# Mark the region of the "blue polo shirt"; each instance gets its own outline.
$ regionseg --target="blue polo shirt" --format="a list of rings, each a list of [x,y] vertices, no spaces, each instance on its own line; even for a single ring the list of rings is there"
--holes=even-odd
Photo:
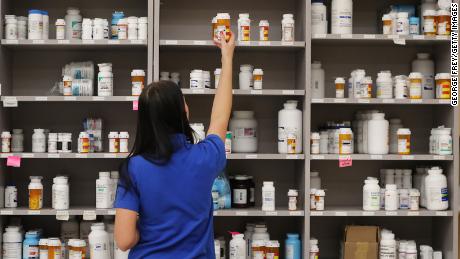
[[[128,170],[136,191],[127,191],[123,185],[119,184],[114,207],[131,210],[139,213],[138,228],[140,235],[140,239],[137,245],[131,249],[129,256],[130,259],[214,259],[213,207],[211,193],[213,181],[224,168],[226,164],[225,147],[223,141],[216,135],[210,135],[204,140],[197,144],[187,143],[185,135],[179,134],[173,136],[172,140],[176,147],[176,151],[169,162],[164,165],[158,165],[147,160],[140,155],[131,158],[128,165]]]

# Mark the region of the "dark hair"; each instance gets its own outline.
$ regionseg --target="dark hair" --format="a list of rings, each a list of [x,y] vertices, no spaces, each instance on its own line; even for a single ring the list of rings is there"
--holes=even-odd
[[[186,113],[184,97],[178,85],[169,81],[159,81],[151,84],[144,88],[139,98],[138,105],[138,113],[137,130],[134,144],[130,153],[120,166],[120,182],[128,191],[133,188],[131,177],[128,171],[128,166],[130,159],[134,156],[140,155],[155,164],[165,164],[169,161],[175,150],[174,144],[171,139],[171,135],[176,134],[184,134],[188,142],[193,142],[193,131],[190,126]]]

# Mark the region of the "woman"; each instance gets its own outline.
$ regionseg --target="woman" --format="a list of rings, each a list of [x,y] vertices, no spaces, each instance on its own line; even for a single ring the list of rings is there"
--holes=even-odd
[[[222,74],[214,99],[209,128],[206,139],[197,144],[193,144],[193,136],[188,119],[189,111],[179,87],[173,83],[164,81],[157,82],[144,89],[139,99],[138,123],[135,143],[132,153],[122,166],[121,177],[116,200],[115,239],[119,248],[124,251],[131,249],[129,258],[158,259],[171,259],[214,258],[213,210],[211,194],[212,185],[215,178],[225,167],[226,160],[224,143],[232,106],[232,66],[235,43],[233,34],[228,42],[224,39],[215,43],[221,48],[222,62]]]

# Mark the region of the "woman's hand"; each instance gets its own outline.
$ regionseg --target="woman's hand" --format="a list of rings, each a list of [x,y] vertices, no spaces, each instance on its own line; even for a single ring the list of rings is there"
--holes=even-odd
[[[231,61],[232,61],[235,47],[235,38],[233,32],[230,32],[230,38],[228,42],[226,41],[225,32],[222,32],[220,36],[220,40],[214,40],[214,44],[220,48],[222,57],[222,62]]]

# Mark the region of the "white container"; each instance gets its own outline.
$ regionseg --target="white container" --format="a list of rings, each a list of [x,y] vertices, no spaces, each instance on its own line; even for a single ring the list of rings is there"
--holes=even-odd
[[[396,245],[395,236],[393,233],[383,232],[381,235],[380,245],[379,254],[379,258],[397,258]]]
[[[341,127],[338,131],[338,153],[343,155],[348,154],[353,154],[354,152],[354,138],[352,130],[348,127]],[[334,143],[336,142],[334,139]]]
[[[437,11],[434,9],[428,9],[423,12],[423,31],[425,35],[430,34],[435,35],[437,31],[437,20],[436,22]],[[428,18],[424,18],[428,16],[433,16],[436,18],[434,19]]]
[[[303,142],[302,137],[302,112],[297,107],[297,101],[287,101],[284,105],[284,109],[280,110],[278,114],[278,152],[281,154],[297,154],[302,153],[303,146],[302,145]]]
[[[18,205],[17,200],[17,190],[16,186],[12,185],[7,185],[5,189],[4,200],[4,204],[5,208],[17,208]]]
[[[310,172],[310,188],[313,189],[317,189],[315,190],[321,189],[321,179],[319,175],[319,172]]]
[[[17,39],[27,39],[28,33],[28,29],[27,25],[28,21],[28,17],[20,16],[18,17],[17,18]]]
[[[251,40],[250,33],[250,29],[251,21],[248,13],[241,13],[243,14],[239,14],[238,25],[238,41],[249,41]]]
[[[399,12],[397,15],[396,31],[398,35],[409,35],[409,18],[408,13],[404,12]]]
[[[419,190],[415,189],[410,189],[409,196],[409,209],[412,211],[417,211],[419,210],[420,200],[420,194]]]
[[[3,250],[2,254],[3,254],[2,258],[5,259],[21,259],[22,257],[22,233],[20,232],[20,228],[16,226],[9,226],[5,228],[5,232],[3,234]]]
[[[291,42],[295,41],[295,24],[294,15],[292,14],[283,14],[282,25],[282,41],[285,42]]]
[[[444,258],[442,256],[442,252],[440,251],[434,251],[433,254],[433,259],[440,259]],[[414,259],[416,259],[415,257]]]
[[[99,172],[99,177],[96,181],[96,208],[99,209],[108,209],[112,208],[111,196],[112,192],[112,181],[110,177],[110,172]]]
[[[103,64],[98,64],[99,68],[98,79],[98,96],[113,96],[113,81],[112,64],[110,63],[101,63]]]
[[[210,89],[211,87],[211,76],[210,71],[203,71],[202,73],[204,88],[206,88]]]
[[[433,259],[433,248],[429,246],[425,245],[421,245],[420,248],[420,259]]]
[[[53,184],[52,191],[53,201],[52,208],[58,210],[68,210],[69,208],[69,189],[68,178],[66,177],[56,177],[55,179],[55,183]]]
[[[28,39],[33,40],[41,40],[43,35],[43,20],[42,11],[38,10],[29,10],[28,23]]]
[[[118,26],[118,39],[121,40],[127,40],[128,38],[128,21],[126,18],[123,18],[119,19],[117,24]]]
[[[252,65],[242,65],[240,66],[239,81],[239,88],[242,90],[248,90],[252,89],[253,85],[253,69],[254,69]]]
[[[397,154],[398,152],[398,142],[397,133],[398,129],[403,128],[403,127],[402,123],[400,119],[391,119],[390,122],[390,153],[393,154]]]
[[[379,99],[392,99],[393,97],[393,82],[390,71],[382,71],[378,73],[378,76],[376,80],[376,88],[377,86],[376,97]]]
[[[435,149],[435,153],[439,155],[452,155],[453,151],[452,141],[451,130],[450,128],[439,128],[438,130],[438,134],[437,139],[435,142],[436,144]]]
[[[396,78],[395,83],[395,90],[394,88],[395,99],[407,99],[408,97],[408,93],[407,80],[404,78]]]
[[[368,88],[366,84],[364,84],[364,79],[365,81],[366,74],[365,70],[361,69],[357,69],[351,73],[352,81],[352,85],[351,90],[352,88],[352,93],[351,95],[349,91],[349,98],[360,98],[367,97],[368,95]]]
[[[326,131],[321,131],[320,134],[320,153],[323,154],[328,154],[328,132]]]
[[[264,71],[261,69],[254,69],[253,74],[253,80],[254,84],[253,86],[255,90],[262,90],[263,86],[263,81]]]
[[[203,72],[204,71],[200,70],[195,69],[197,70],[192,70],[190,74],[190,88],[193,89],[200,88],[204,88],[204,83]],[[164,78],[160,80],[164,80],[167,78]],[[168,79],[169,81],[169,76]]]
[[[133,81],[132,79],[132,96],[140,96],[144,87],[144,83],[146,82],[137,81]],[[133,69],[131,73],[131,77],[144,77],[144,79],[146,75],[144,70],[138,69]]]
[[[66,31],[66,39],[81,39],[82,29],[82,17],[80,14],[80,10],[76,8],[70,7],[67,9],[67,13],[65,17]]]
[[[42,11],[42,39],[44,40],[49,39],[49,15],[47,11]]]
[[[389,153],[389,124],[388,120],[385,120],[385,113],[373,113],[371,120],[368,121],[368,153],[372,155],[384,155]]]
[[[313,2],[311,5],[311,25],[312,23],[311,31],[313,35],[316,34],[327,34],[327,29],[328,25],[327,20],[327,9],[324,3],[317,2]]]
[[[110,247],[109,240],[109,235],[105,230],[104,224],[102,223],[96,223],[91,226],[91,232],[88,237],[89,241],[90,249],[90,258],[99,259],[112,259],[110,258],[110,254],[109,247]]]
[[[385,191],[385,210],[388,211],[393,211],[398,210],[399,206],[398,201],[398,197],[397,186],[394,184],[386,184]]]
[[[230,242],[229,247],[230,251],[229,256],[230,259],[246,259],[247,257],[246,255],[247,251],[246,242],[244,239],[244,235],[242,234],[233,234],[232,239]]]
[[[321,99],[325,97],[325,73],[324,69],[321,68],[321,62],[317,61],[314,61],[311,66],[312,67],[311,76],[311,85],[312,89],[311,90],[312,98],[315,99]]]
[[[104,20],[99,18],[95,18],[93,22],[93,39],[96,40],[100,40],[104,39],[105,35],[105,22]]]
[[[232,151],[236,153],[256,153],[258,150],[258,142],[257,135],[258,124],[254,117],[254,111],[234,111],[232,119],[230,120],[229,129],[233,132],[232,147]]]
[[[293,211],[297,210],[298,196],[298,191],[293,189],[290,189],[288,192],[288,210]]]
[[[129,133],[127,132],[120,132],[119,135],[119,152],[124,153],[128,153],[129,151]]]
[[[148,18],[146,17],[139,17],[138,22],[138,40],[147,40],[148,36]]]
[[[82,22],[82,39],[85,40],[89,40],[93,39],[93,22],[92,20],[88,18],[84,18]]]
[[[132,16],[127,18],[128,26],[128,39],[131,40],[137,40],[138,38],[138,18],[134,16]]]
[[[423,86],[422,97],[424,99],[435,99],[435,66],[434,61],[430,59],[430,54],[426,53],[417,53],[417,59],[412,61],[412,71],[422,73],[423,77],[422,88]]]
[[[1,152],[4,153],[10,153],[11,151],[11,141],[12,137],[10,132],[9,131],[5,131],[1,133]]]
[[[66,24],[64,19],[57,19],[55,23],[56,29],[56,39],[59,40],[64,40],[66,36]]]
[[[409,189],[400,189],[398,190],[399,196],[399,209],[409,209],[410,205],[410,193]]]
[[[325,208],[325,191],[321,189],[317,190],[316,189],[315,196],[315,206],[317,211],[323,211]]]
[[[35,153],[42,153],[46,152],[46,136],[44,133],[44,129],[34,129],[34,132],[32,136],[32,152]]]
[[[447,180],[446,176],[442,174],[442,170],[438,167],[434,167],[428,170],[428,175],[425,179],[425,188],[427,200],[426,208],[429,210],[447,210],[449,206],[448,188],[447,184]]]
[[[56,133],[49,133],[48,136],[48,153],[56,153],[58,152],[57,147],[58,134]]]
[[[424,19],[423,14],[424,14],[426,10],[437,10],[438,8],[438,4],[437,6],[436,0],[421,0],[422,3],[420,7],[420,12],[421,24],[420,22],[422,29],[422,34],[425,32],[424,27]]]
[[[352,34],[353,18],[353,4],[352,0],[333,0],[331,9],[331,34]]]
[[[378,211],[380,208],[380,186],[378,185],[379,181],[375,180],[371,179],[373,180],[365,180],[365,184],[363,187],[363,210],[368,211]]]
[[[14,15],[6,15],[5,18],[5,38],[8,40],[14,40],[18,39],[18,21]]]
[[[275,191],[274,182],[263,182],[262,193],[262,211],[275,211]]]
[[[398,138],[398,153],[401,154],[406,154],[411,152],[411,145],[410,140],[408,140],[404,138],[399,138],[400,135],[411,135],[411,133],[410,129],[405,128],[401,128],[397,130]]]
[[[313,154],[319,154],[320,152],[320,134],[316,132],[312,132],[314,133],[311,133],[311,144],[310,153]]]

